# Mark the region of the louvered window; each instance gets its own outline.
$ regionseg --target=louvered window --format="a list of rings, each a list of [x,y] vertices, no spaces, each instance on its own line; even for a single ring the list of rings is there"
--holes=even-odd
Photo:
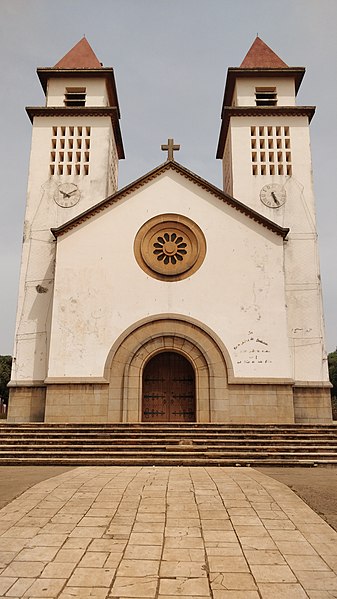
[[[65,96],[64,100],[65,106],[74,107],[81,107],[85,106],[86,98],[86,88],[82,87],[83,88],[66,88]]]
[[[256,106],[277,106],[277,96],[276,87],[266,88],[258,87],[260,88],[255,88],[255,94]]]

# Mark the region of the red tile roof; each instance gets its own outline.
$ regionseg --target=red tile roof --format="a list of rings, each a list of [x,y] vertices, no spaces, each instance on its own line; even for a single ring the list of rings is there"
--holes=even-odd
[[[288,68],[288,65],[279,58],[273,51],[269,46],[268,46],[257,36],[248,52],[240,66],[240,68],[254,69],[255,68]]]
[[[100,62],[93,51],[90,45],[84,36],[60,61],[55,64],[54,68],[67,69],[92,69],[103,68]]]

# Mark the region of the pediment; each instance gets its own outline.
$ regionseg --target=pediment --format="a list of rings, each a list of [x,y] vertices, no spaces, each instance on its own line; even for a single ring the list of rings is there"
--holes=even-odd
[[[244,214],[250,219],[273,232],[277,235],[285,238],[289,232],[289,228],[283,228],[233,197],[225,193],[215,186],[186,168],[174,160],[168,160],[140,178],[120,190],[57,228],[50,229],[56,238],[93,218],[94,216],[107,210],[114,204],[119,202],[140,189],[150,182],[160,177],[166,172],[173,171],[194,184],[233,209]]]

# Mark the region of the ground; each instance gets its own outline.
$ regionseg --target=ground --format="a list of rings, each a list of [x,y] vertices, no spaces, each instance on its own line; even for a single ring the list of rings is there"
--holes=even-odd
[[[10,495],[9,487],[19,492],[14,480],[19,480],[21,490],[28,489],[0,510],[0,596],[18,599],[86,599],[295,599],[337,599],[337,533],[287,486],[275,478],[292,476],[292,484],[309,486],[323,487],[325,480],[336,480],[336,470],[277,470],[271,477],[267,469],[246,467],[103,466],[70,468],[0,468],[7,499]]]
[[[337,468],[306,468],[300,467],[296,468],[276,467],[266,467],[257,469],[265,474],[274,478],[288,486],[318,514],[332,526],[337,531]]]
[[[288,486],[337,531],[337,469],[331,468],[309,468],[265,467],[257,469],[265,474],[274,478]],[[22,493],[30,487],[39,482],[72,469],[70,467],[48,466],[12,467],[1,466],[0,471],[0,508]]]

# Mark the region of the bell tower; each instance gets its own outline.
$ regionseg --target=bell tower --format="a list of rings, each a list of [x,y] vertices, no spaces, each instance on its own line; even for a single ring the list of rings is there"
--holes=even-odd
[[[119,123],[120,115],[113,68],[104,68],[84,37],[53,67],[37,69],[37,73],[46,97],[45,106],[26,108],[32,124],[32,139],[22,253],[12,374],[10,385],[11,393],[8,419],[12,421],[43,420],[45,387],[49,347],[49,332],[54,280],[55,242],[51,229],[60,226],[117,191],[118,161],[125,157]]]
[[[304,67],[290,67],[269,48],[258,36],[245,57],[239,68],[228,68],[221,116],[222,120],[217,155],[222,160],[224,191],[277,224],[291,229],[284,243],[284,266],[286,289],[285,303],[287,310],[289,349],[293,369],[295,418],[297,422],[309,422],[320,413],[321,417],[331,417],[331,409],[328,372],[324,340],[324,330],[319,265],[309,126],[315,111],[314,106],[297,106],[296,97],[305,72]]]

